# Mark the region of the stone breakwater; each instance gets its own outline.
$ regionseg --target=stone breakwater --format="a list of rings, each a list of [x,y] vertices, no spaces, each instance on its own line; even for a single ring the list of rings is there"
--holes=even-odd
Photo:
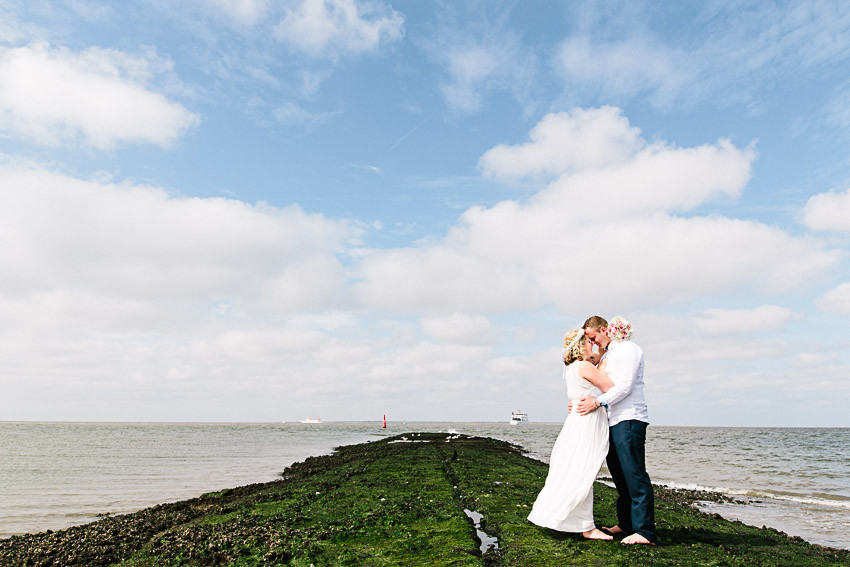
[[[614,542],[584,541],[579,535],[554,532],[530,524],[525,518],[545,479],[548,465],[525,456],[515,445],[491,439],[432,433],[409,433],[380,441],[338,448],[332,455],[308,459],[285,470],[278,481],[239,487],[172,504],[166,504],[56,532],[16,536],[0,542],[0,565],[119,565],[130,566],[193,565],[517,565],[560,565],[573,563],[615,565],[850,565],[850,551],[821,548],[771,529],[753,527],[699,512],[693,504],[713,497],[702,492],[658,489],[656,517],[661,546],[624,546]],[[598,482],[595,491],[595,513],[599,525],[614,523],[615,491]],[[482,545],[480,532],[495,539],[499,545]]]

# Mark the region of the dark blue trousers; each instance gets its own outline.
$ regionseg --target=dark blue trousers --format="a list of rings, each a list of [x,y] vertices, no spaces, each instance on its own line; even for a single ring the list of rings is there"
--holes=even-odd
[[[609,450],[607,457],[607,466],[611,474],[618,493],[617,507],[618,525],[626,534],[638,533],[653,543],[657,542],[654,515],[654,495],[652,485],[645,466],[645,446],[647,423],[635,420],[627,420],[610,427]]]

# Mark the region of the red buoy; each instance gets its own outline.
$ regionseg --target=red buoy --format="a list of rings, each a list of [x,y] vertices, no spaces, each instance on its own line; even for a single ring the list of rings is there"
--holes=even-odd
[[[383,420],[383,424],[382,428],[386,428],[387,427],[386,420],[386,416],[384,413]]]

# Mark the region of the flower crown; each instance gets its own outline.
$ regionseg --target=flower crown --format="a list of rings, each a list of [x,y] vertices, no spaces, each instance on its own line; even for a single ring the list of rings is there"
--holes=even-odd
[[[613,340],[620,342],[627,341],[632,338],[632,329],[628,320],[619,316],[615,316],[609,324],[606,330],[608,337]]]
[[[563,356],[565,360],[575,346],[581,339],[584,335],[584,329],[580,329],[575,337],[569,343],[565,343],[563,351]]]

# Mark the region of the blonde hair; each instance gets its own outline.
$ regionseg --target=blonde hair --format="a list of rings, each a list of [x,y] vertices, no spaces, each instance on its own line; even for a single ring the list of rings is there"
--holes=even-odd
[[[608,327],[608,323],[607,320],[600,316],[592,316],[586,320],[582,328],[583,329],[591,329],[595,330],[600,329],[604,329]]]
[[[583,329],[577,329],[567,332],[564,338],[563,359],[565,364],[568,365],[577,360],[583,360],[583,347],[586,340]]]

